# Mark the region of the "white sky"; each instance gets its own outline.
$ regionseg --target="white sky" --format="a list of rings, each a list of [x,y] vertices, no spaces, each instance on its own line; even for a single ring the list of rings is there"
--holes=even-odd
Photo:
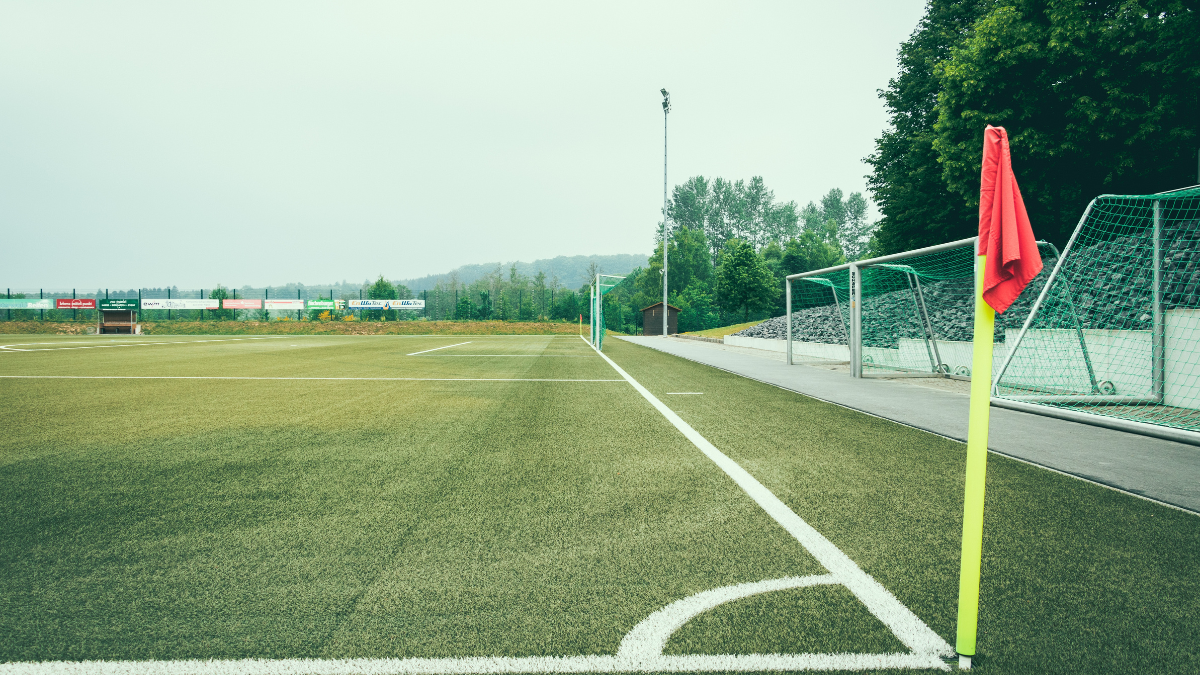
[[[15,289],[234,285],[414,277],[466,264],[571,255],[649,252],[662,201],[662,86],[671,92],[669,180],[672,186],[695,174],[739,179],[761,174],[778,199],[808,203],[832,188],[862,191],[868,167],[862,163],[887,120],[877,93],[896,72],[896,51],[919,21],[924,1],[824,2],[531,3],[77,2],[0,2],[0,223],[5,252],[0,283]]]

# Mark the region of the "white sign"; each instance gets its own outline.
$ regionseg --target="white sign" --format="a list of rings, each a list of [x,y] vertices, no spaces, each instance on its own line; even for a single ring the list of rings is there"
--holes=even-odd
[[[54,309],[54,299],[38,299],[34,298],[28,299],[14,299],[0,298],[0,309]]]
[[[219,308],[220,304],[220,300],[216,299],[141,299],[141,309],[182,310],[214,310]]]
[[[263,304],[263,308],[269,310],[290,310],[292,311],[305,309],[305,300],[276,300],[266,299]]]
[[[382,300],[366,299],[364,300],[349,300],[349,307],[352,309],[371,309],[375,310],[390,309],[402,309],[411,310],[424,308],[425,304],[424,300],[411,299],[397,300]]]
[[[425,301],[418,299],[406,299],[402,300],[392,300],[388,301],[391,309],[423,309],[425,306]]]

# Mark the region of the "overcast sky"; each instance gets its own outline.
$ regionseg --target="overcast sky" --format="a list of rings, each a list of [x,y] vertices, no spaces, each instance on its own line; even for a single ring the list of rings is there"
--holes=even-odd
[[[896,51],[921,17],[923,1],[678,3],[206,2],[0,2],[0,220],[5,252],[0,283],[15,289],[270,284],[411,277],[446,271],[462,264],[586,254],[649,253],[662,202],[662,86],[671,92],[669,183],[674,185],[695,174],[734,179],[762,175],[778,199],[808,203],[836,186],[848,192],[863,190],[867,156],[887,119],[876,93],[896,72]]]

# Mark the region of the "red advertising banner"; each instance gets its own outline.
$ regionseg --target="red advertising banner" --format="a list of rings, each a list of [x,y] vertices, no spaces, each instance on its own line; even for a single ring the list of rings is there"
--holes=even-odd
[[[261,309],[262,305],[262,300],[258,299],[224,299],[222,302],[222,306],[227,309]]]
[[[75,299],[66,298],[62,299],[56,299],[56,309],[96,309],[98,302],[94,299]]]

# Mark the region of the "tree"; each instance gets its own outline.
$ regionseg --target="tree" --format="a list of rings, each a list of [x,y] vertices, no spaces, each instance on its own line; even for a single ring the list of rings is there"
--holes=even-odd
[[[770,307],[779,291],[775,285],[775,280],[768,267],[755,251],[753,246],[736,238],[727,242],[722,252],[720,268],[718,274],[719,301],[722,307],[731,312],[742,311],[743,321],[748,320],[749,313]]]
[[[1087,3],[1064,0],[1024,0],[995,8],[975,23],[973,30],[935,70],[940,82],[934,142],[946,185],[968,205],[977,207],[982,138],[986,124],[1007,128],[1026,207],[1038,236],[1063,244],[1090,200],[1099,193],[1146,194],[1194,184],[1200,123],[1200,12],[1193,2],[1182,0],[1095,0]]]
[[[863,160],[873,168],[866,184],[882,215],[877,234],[879,253],[894,253],[971,236],[977,228],[977,217],[960,196],[947,189],[933,144],[937,100],[940,84],[935,70],[949,56],[951,48],[963,41],[977,20],[991,3],[987,0],[929,0],[924,16],[909,39],[900,46],[898,62],[900,72],[879,95],[883,99],[890,118],[890,127],[876,142],[875,152]]]
[[[841,250],[833,243],[826,241],[813,232],[805,231],[800,237],[788,242],[783,251],[780,262],[780,270],[784,276],[826,268],[844,263],[846,259]]]
[[[767,188],[761,176],[754,176],[748,182],[743,180],[731,181],[719,177],[710,182],[702,176],[695,176],[674,188],[668,207],[668,214],[676,229],[689,229],[703,232],[710,248],[710,254],[713,261],[717,259],[726,241],[737,237],[758,249],[773,241],[782,242],[797,234],[799,218],[795,202],[776,203],[774,192]]]
[[[800,218],[804,224],[803,231],[810,233],[821,240],[832,245],[852,260],[860,259],[866,255],[876,225],[867,221],[867,202],[861,193],[855,192],[843,200],[843,192],[837,188],[833,188],[822,198],[820,206],[811,202],[801,211]]]
[[[978,185],[983,131],[987,123],[1007,128],[1023,196],[1037,235],[1063,244],[1090,199],[1101,193],[1151,193],[1193,184],[1200,123],[1200,13],[1186,0],[1095,0],[1088,3],[1066,0],[931,0],[918,28],[900,50],[900,74],[882,94],[891,118],[891,127],[876,143],[876,152],[865,160],[874,168],[867,184],[884,217],[876,239],[880,252],[895,252],[972,236],[977,230]]]
[[[235,320],[238,314],[237,310],[221,308],[214,310],[210,310],[210,316],[215,320]],[[209,293],[209,298],[216,300],[224,300],[230,297],[228,290],[224,287],[219,285]]]
[[[396,299],[396,287],[390,282],[385,279],[382,274],[378,278],[367,290],[367,298],[372,299],[389,300]],[[376,320],[382,317],[386,320],[395,320],[395,310],[368,310],[368,316]]]

